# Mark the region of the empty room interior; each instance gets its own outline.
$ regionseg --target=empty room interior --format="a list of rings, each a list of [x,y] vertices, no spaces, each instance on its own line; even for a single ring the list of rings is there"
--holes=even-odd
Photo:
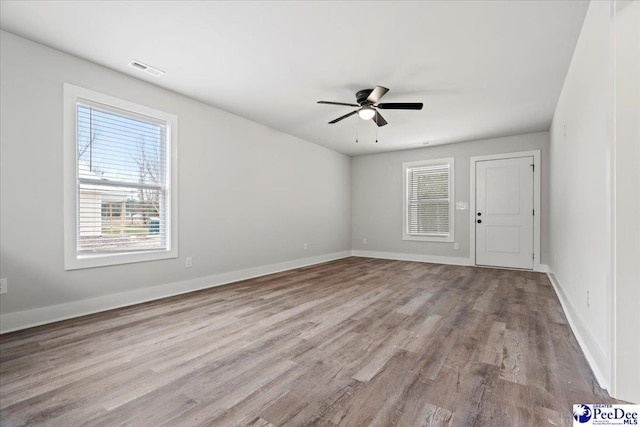
[[[570,426],[579,421],[573,405],[640,404],[640,1],[278,1],[1,1],[0,6],[0,279],[0,425],[93,426]]]

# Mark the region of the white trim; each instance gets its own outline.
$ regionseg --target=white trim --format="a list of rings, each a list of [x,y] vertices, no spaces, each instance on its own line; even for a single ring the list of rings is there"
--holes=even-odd
[[[137,304],[218,286],[288,270],[344,258],[351,256],[351,251],[344,251],[256,267],[171,283],[130,291],[50,306],[43,307],[0,315],[0,334],[19,330],[50,323]]]
[[[173,114],[154,109],[149,107],[66,83],[63,83],[63,172],[64,270],[71,270],[173,258],[178,258],[178,187],[177,183],[178,169],[178,117]],[[79,257],[77,253],[77,234],[76,185],[77,178],[76,139],[76,101],[81,99],[128,111],[148,117],[162,120],[167,123],[168,141],[170,157],[170,163],[166,166],[171,180],[166,184],[169,209],[169,222],[170,232],[167,236],[169,250],[165,249],[156,251],[92,255]]]
[[[448,158],[432,159],[418,161],[406,162],[402,163],[403,179],[403,236],[403,240],[440,242],[455,242],[455,189],[454,181],[455,169],[455,157],[446,157]],[[424,235],[417,235],[408,233],[407,215],[408,195],[409,190],[407,184],[408,183],[407,170],[414,167],[437,165],[443,165],[448,163],[449,169],[449,232],[447,236]]]
[[[574,335],[586,359],[589,364],[600,387],[610,391],[610,385],[606,379],[606,375],[602,371],[600,367],[605,367],[607,358],[605,352],[598,343],[596,339],[591,333],[580,316],[578,311],[576,311],[562,290],[562,287],[554,274],[548,271],[547,275],[557,295],[569,324]]]
[[[424,262],[428,263],[445,264],[452,265],[469,266],[473,265],[470,258],[437,256],[432,255],[403,253],[387,252],[360,250],[354,250],[350,252],[353,256],[371,258],[396,260],[405,261]]]
[[[469,210],[470,214],[470,258],[472,265],[476,265],[475,261],[476,257],[475,213],[476,209],[476,163],[480,161],[506,159],[532,156],[534,160],[534,208],[535,212],[534,219],[534,229],[533,233],[534,243],[534,252],[535,256],[534,260],[533,271],[540,272],[547,272],[546,267],[540,263],[540,255],[541,216],[542,212],[540,204],[541,196],[541,173],[540,150],[532,150],[530,151],[514,152],[470,157],[470,206]]]
[[[609,342],[610,350],[609,377],[611,384],[610,392],[612,396],[617,396],[618,392],[617,354],[618,350],[617,337],[617,224],[616,208],[617,204],[617,182],[616,178],[617,164],[616,150],[617,144],[617,122],[618,118],[617,107],[617,33],[616,28],[617,22],[617,7],[616,0],[612,0],[610,4],[609,29],[610,57],[609,66],[611,90],[609,94],[609,110],[611,114],[611,120],[608,124],[608,143],[606,147],[608,156],[607,169],[606,195],[609,200],[606,213],[607,217],[607,231],[609,235],[609,262],[607,278],[607,287],[608,309],[607,316],[609,320],[610,331]]]

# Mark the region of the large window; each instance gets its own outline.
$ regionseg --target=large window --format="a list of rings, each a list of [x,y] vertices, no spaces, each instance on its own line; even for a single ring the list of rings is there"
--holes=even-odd
[[[454,241],[453,224],[453,168],[454,162],[453,158],[406,163],[403,164],[404,182],[404,221],[403,240],[417,240],[450,242]]]
[[[65,85],[65,269],[72,269],[176,257],[175,211],[175,144],[176,116],[70,85]]]

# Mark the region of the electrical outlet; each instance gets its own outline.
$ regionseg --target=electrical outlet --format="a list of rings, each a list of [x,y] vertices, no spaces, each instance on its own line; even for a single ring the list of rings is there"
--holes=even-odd
[[[6,294],[8,291],[8,287],[7,280],[6,278],[2,278],[1,280],[0,278],[0,294]]]
[[[304,243],[303,248],[303,250],[307,250],[308,248],[308,244],[306,243]]]
[[[185,264],[186,268],[191,268],[192,266],[192,257],[187,257],[185,261]]]
[[[455,242],[453,246],[454,250],[459,250],[459,243]]]
[[[365,245],[367,245],[368,241],[367,242],[367,238],[363,238],[362,240],[362,244]]]

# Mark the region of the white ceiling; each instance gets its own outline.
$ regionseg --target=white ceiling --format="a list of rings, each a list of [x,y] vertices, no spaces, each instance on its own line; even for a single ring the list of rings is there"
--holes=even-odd
[[[66,1],[0,1],[0,26],[5,30],[189,96],[251,120],[349,155],[356,155],[446,143],[548,130],[588,5],[587,1],[497,1],[361,2],[254,2]],[[390,124],[379,129],[376,145],[376,125],[353,117],[331,126],[326,122],[352,111],[351,107],[320,105],[315,101],[324,100],[354,103],[356,91],[378,85],[391,89],[382,102],[424,102],[423,111],[380,111]],[[153,77],[127,65],[133,58],[167,72],[162,77]],[[360,142],[355,144],[356,126]]]

